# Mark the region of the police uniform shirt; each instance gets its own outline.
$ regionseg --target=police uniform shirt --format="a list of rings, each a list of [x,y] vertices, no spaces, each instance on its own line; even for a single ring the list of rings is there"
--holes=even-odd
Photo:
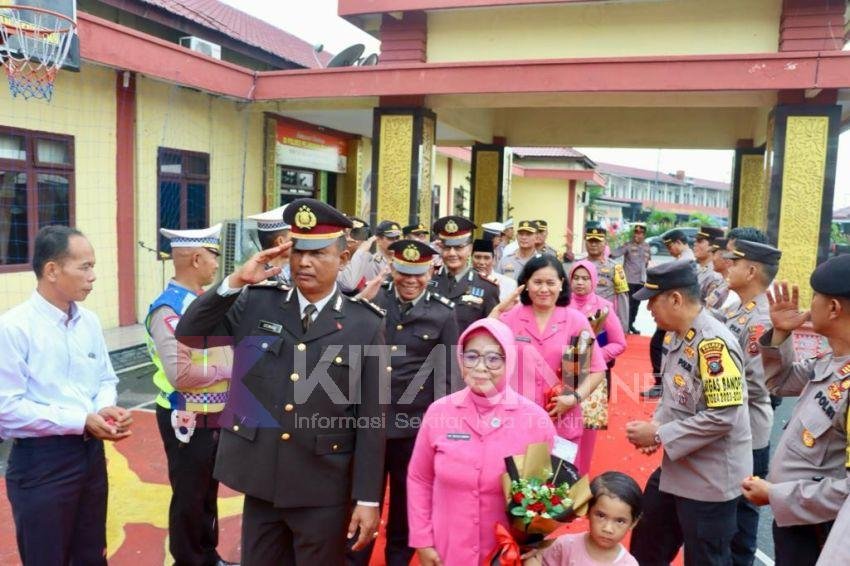
[[[457,324],[454,317],[454,304],[449,300],[427,289],[409,305],[398,297],[393,282],[389,281],[383,285],[374,300],[375,304],[386,310],[385,325],[387,343],[390,347],[391,360],[390,365],[391,404],[388,408],[387,438],[411,438],[416,436],[424,412],[433,401],[452,392],[452,348],[457,345],[458,335]]]
[[[621,265],[610,259],[601,259],[595,260],[588,258],[596,268],[598,277],[596,290],[596,294],[610,301],[615,305],[616,313],[625,332],[628,335],[629,306],[628,301],[628,290],[626,278]],[[618,286],[624,287],[621,291],[617,291]]]
[[[451,275],[446,268],[442,267],[429,283],[431,290],[455,303],[455,317],[460,334],[473,322],[486,317],[499,302],[499,292],[497,286],[481,277],[477,272],[469,268],[455,276]]]
[[[702,309],[684,336],[668,331],[664,337],[662,365],[663,396],[655,412],[654,420],[661,423],[658,432],[663,450],[660,481],[660,491],[703,502],[724,502],[740,497],[740,482],[752,473],[752,447],[743,370],[743,356],[735,336],[720,322]]]
[[[528,261],[539,254],[536,250],[528,257],[524,258],[519,255],[520,250],[517,249],[511,252],[506,251],[496,267],[497,272],[514,279],[518,280],[525,265]]]
[[[538,250],[539,253],[551,255],[554,257],[557,257],[557,251],[551,246],[547,244],[545,244],[542,248]]]
[[[753,448],[754,450],[768,447],[773,421],[773,411],[766,383],[758,341],[771,326],[769,311],[769,305],[766,294],[762,293],[745,305],[724,311],[714,312],[715,316],[729,328],[738,339],[738,343],[744,355],[744,365],[748,396],[748,406]]]
[[[353,255],[348,263],[340,272],[337,278],[337,283],[343,291],[348,292],[357,289],[360,283],[364,281],[368,281],[379,275],[389,264],[384,256],[380,251],[373,253],[367,250],[362,250],[358,249]]]
[[[710,261],[703,265],[697,264],[697,276],[700,289],[701,298],[705,302],[710,293],[720,285],[723,281],[723,277],[713,269],[713,262]]]
[[[651,252],[650,247],[646,242],[638,243],[631,241],[620,246],[610,252],[610,257],[614,258],[623,256],[623,267],[628,283],[632,285],[642,285],[646,279],[646,269],[651,257]]]
[[[850,394],[850,356],[835,357],[829,352],[820,357],[796,362],[792,338],[787,339],[777,347],[770,346],[773,332],[769,330],[759,339],[767,386],[772,394],[783,396],[799,396],[787,425],[774,452],[767,480],[772,484],[769,493],[770,504],[777,524],[783,526],[820,523],[833,520],[848,495],[846,466],[848,462],[848,398]]]
[[[708,294],[705,299],[705,306],[712,309],[719,309],[723,307],[726,300],[730,293],[730,290],[727,282],[721,276],[721,280]]]

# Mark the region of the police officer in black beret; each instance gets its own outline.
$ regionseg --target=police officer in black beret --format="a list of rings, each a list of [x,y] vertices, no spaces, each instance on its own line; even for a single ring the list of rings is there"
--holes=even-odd
[[[381,396],[388,382],[382,311],[372,304],[343,296],[336,286],[336,275],[348,259],[343,229],[352,227],[351,221],[333,207],[312,199],[299,199],[288,205],[283,219],[290,225],[293,242],[256,254],[214,289],[196,299],[180,320],[174,335],[188,346],[232,344],[235,349],[231,395],[220,420],[222,430],[214,476],[227,486],[244,493],[242,564],[339,564],[344,561],[347,537],[357,536],[355,548],[362,548],[377,536],[383,483],[385,438],[385,417]],[[290,264],[294,288],[257,285],[281,269],[264,267],[268,261],[292,246]],[[377,348],[385,360],[369,353]]]
[[[421,420],[429,404],[452,391],[452,347],[457,345],[458,331],[454,316],[454,303],[428,288],[432,258],[436,251],[427,244],[416,240],[400,240],[389,247],[393,253],[391,279],[385,283],[373,301],[385,310],[386,339],[391,351],[391,404],[388,408],[385,472],[388,476],[390,497],[385,556],[387,566],[407,566],[415,551],[408,546],[406,483],[408,466]],[[352,563],[368,565],[372,547],[354,555]]]
[[[428,242],[428,237],[430,233],[427,227],[421,223],[408,225],[402,228],[402,236],[406,239],[413,239],[424,242]]]
[[[492,309],[499,303],[499,293],[498,286],[480,276],[469,264],[472,247],[471,237],[475,224],[468,219],[460,216],[447,216],[438,219],[434,224],[434,230],[441,242],[443,265],[430,281],[431,289],[455,303],[455,314],[459,333],[463,332],[472,322],[487,317]]]

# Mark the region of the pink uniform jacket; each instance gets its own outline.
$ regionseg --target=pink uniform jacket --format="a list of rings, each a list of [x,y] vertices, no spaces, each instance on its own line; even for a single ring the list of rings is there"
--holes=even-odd
[[[551,448],[555,431],[550,418],[543,409],[506,387],[504,400],[482,420],[477,409],[469,397],[474,394],[466,388],[432,404],[427,410],[417,437],[408,472],[407,489],[410,546],[416,548],[435,547],[445,566],[477,566],[495,546],[494,528],[497,523],[507,526],[506,504],[501,485],[501,476],[505,472],[504,457],[524,453],[528,443],[548,442]]]
[[[518,305],[509,311],[501,315],[500,320],[506,324],[514,333],[518,351],[517,369],[510,384],[516,390],[542,407],[547,403],[546,393],[561,380],[561,367],[563,352],[573,336],[577,336],[583,330],[587,330],[592,336],[592,330],[589,323],[583,314],[570,307],[556,307],[544,332],[539,332],[532,307],[528,305]],[[578,443],[583,433],[583,424],[579,405],[561,416],[556,425],[557,435]],[[603,372],[607,369],[602,353],[599,348],[594,347],[590,367],[591,372]]]

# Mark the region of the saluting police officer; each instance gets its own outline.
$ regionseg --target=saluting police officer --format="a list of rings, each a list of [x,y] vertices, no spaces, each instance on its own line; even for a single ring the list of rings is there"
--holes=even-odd
[[[345,293],[362,289],[367,282],[387,271],[391,254],[389,247],[392,243],[399,240],[402,234],[399,224],[392,221],[381,221],[375,229],[375,236],[363,242],[352,255],[350,260],[342,269],[338,277],[338,283]],[[376,244],[376,251],[372,253],[370,245]]]
[[[389,480],[389,509],[385,557],[387,566],[408,566],[415,551],[408,544],[406,481],[408,467],[418,429],[425,411],[432,402],[452,391],[452,348],[457,344],[458,334],[453,302],[428,289],[432,257],[436,252],[426,243],[415,240],[401,240],[389,246],[393,254],[391,280],[386,282],[373,301],[385,310],[386,339],[392,355],[391,388],[391,404],[388,408],[385,472]],[[368,564],[372,549],[372,545],[356,554],[355,564]]]
[[[768,388],[774,394],[799,397],[774,454],[767,479],[749,478],[742,483],[744,496],[757,505],[770,504],[774,515],[773,535],[777,565],[815,565],[828,534],[832,551],[825,548],[820,562],[831,565],[848,564],[846,527],[838,528],[839,539],[834,541],[830,529],[840,507],[847,497],[848,398],[850,394],[850,256],[839,256],[819,265],[811,276],[810,283],[814,292],[810,311],[800,312],[796,285],[790,291],[786,282],[774,285],[770,303],[770,316],[773,328],[762,336],[759,341]],[[827,338],[831,350],[819,357],[796,362],[791,334],[809,319],[815,332]],[[845,550],[832,554],[841,545]],[[827,555],[835,560],[824,560]]]
[[[711,292],[721,284],[723,280],[722,276],[714,269],[712,252],[714,243],[716,240],[723,237],[723,229],[709,226],[702,226],[696,234],[693,251],[695,259],[697,263],[697,274],[702,296],[704,302]]]
[[[781,251],[770,245],[738,240],[732,252],[726,252],[725,257],[731,264],[727,271],[726,280],[730,289],[740,297],[740,303],[735,307],[722,311],[713,311],[714,315],[736,335],[744,356],[744,365],[748,396],[748,406],[752,441],[753,475],[760,477],[767,475],[769,458],[769,444],[773,421],[773,410],[765,379],[758,339],[771,327],[768,301],[766,293],[778,270]],[[738,506],[738,532],[732,542],[733,564],[738,565],[752,565],[756,556],[759,509],[742,497]]]
[[[691,261],[674,261],[649,269],[644,287],[636,296],[639,300],[649,299],[649,308],[660,328],[666,331],[662,364],[663,394],[651,422],[636,421],[627,423],[627,438],[644,453],[663,449],[662,465],[648,479],[644,494],[644,513],[632,535],[630,551],[641,565],[670,564],[684,543],[686,565],[727,565],[731,563],[731,542],[736,530],[737,501],[740,495],[739,479],[751,474],[752,455],[742,352],[734,335],[702,307],[697,279]]]
[[[499,303],[499,293],[498,286],[480,276],[470,265],[469,260],[472,248],[471,241],[472,231],[475,227],[474,223],[468,219],[460,216],[447,216],[438,219],[434,224],[434,230],[440,239],[443,265],[435,275],[429,284],[432,289],[455,304],[455,315],[459,333],[463,332],[472,322],[487,317],[492,309]]]
[[[354,550],[364,547],[378,532],[385,443],[385,417],[381,399],[382,390],[388,388],[388,360],[374,354],[384,352],[383,314],[375,305],[341,295],[335,277],[348,258],[343,230],[352,226],[350,220],[330,206],[313,199],[298,199],[287,206],[284,220],[292,226],[291,270],[295,288],[253,285],[275,274],[280,268],[265,269],[265,263],[287,250],[288,245],[259,252],[213,290],[205,293],[193,302],[178,324],[176,337],[189,346],[222,343],[234,343],[234,368],[230,398],[221,418],[222,432],[215,472],[220,481],[244,494],[242,564],[341,564],[345,558],[346,538],[360,532]]]

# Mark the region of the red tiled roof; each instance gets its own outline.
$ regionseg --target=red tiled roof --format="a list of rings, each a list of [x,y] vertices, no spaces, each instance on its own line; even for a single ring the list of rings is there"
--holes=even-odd
[[[576,158],[587,158],[584,154],[570,147],[511,147],[512,154],[519,157],[553,157]]]
[[[331,54],[325,52],[314,55],[313,47],[307,42],[262,20],[248,14],[217,0],[140,0],[141,2],[157,7],[211,29],[228,35],[237,40],[307,68],[318,67],[316,56],[324,64],[331,58]]]
[[[597,171],[604,175],[611,175],[623,177],[629,177],[653,181],[658,180],[658,182],[677,185],[685,185],[686,182],[673,175],[654,171],[608,163],[597,163]],[[731,189],[731,184],[717,181],[696,178],[686,177],[687,182],[698,187],[708,188],[727,191]]]
[[[845,208],[835,209],[832,214],[832,220],[839,220],[850,219],[850,207],[843,207]]]

